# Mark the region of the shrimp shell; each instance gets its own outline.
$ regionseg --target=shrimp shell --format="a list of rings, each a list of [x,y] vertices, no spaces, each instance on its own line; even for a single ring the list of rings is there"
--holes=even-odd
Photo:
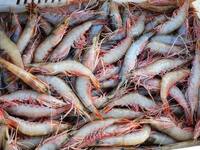
[[[7,61],[2,58],[0,58],[0,64],[1,64],[8,70],[14,74],[14,75],[18,77],[28,85],[34,89],[35,90],[42,93],[47,93],[49,89],[49,86],[40,80],[35,76],[28,72],[27,72],[21,68],[20,68],[17,66]]]
[[[157,29],[157,33],[160,34],[167,34],[172,32],[179,28],[184,22],[187,16],[188,12],[189,5],[189,1],[187,0],[185,0],[185,4],[184,2],[183,6],[180,7],[178,11],[177,9],[177,14],[174,13],[174,16],[168,21],[163,24],[158,26]]]
[[[80,63],[72,60],[65,60],[67,61],[63,61],[55,63],[37,64],[32,69],[32,71],[38,71],[44,74],[49,75],[55,75],[61,73],[67,73],[78,76],[85,76],[89,78],[92,82],[94,86],[98,89],[100,86],[98,81],[92,72],[86,67]]]
[[[0,30],[0,49],[6,50],[4,51],[8,54],[11,59],[13,63],[19,67],[24,68],[23,62],[21,56],[20,51],[17,47],[15,43],[12,42],[2,30]]]

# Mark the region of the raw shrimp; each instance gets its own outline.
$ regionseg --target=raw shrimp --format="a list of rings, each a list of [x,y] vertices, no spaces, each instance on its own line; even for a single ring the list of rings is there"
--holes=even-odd
[[[98,81],[92,72],[86,67],[80,63],[76,61],[70,60],[65,60],[67,61],[63,61],[55,63],[38,64],[32,65],[35,67],[32,67],[32,71],[38,71],[44,74],[49,75],[55,75],[61,73],[67,74],[65,73],[67,73],[78,76],[85,76],[89,78],[92,82],[94,86],[98,89],[99,87],[99,83]]]
[[[85,107],[93,113],[98,117],[101,118],[101,116],[98,111],[96,107],[94,106],[92,98],[91,91],[92,87],[88,78],[82,77],[78,77],[76,81],[76,88],[77,94],[80,98]],[[81,62],[93,72],[97,64],[98,56],[99,52],[98,41],[97,37],[94,37],[93,40],[93,45],[88,50],[85,54],[83,58],[83,62]]]
[[[147,138],[147,143],[149,143],[159,145],[166,145],[176,143],[176,140],[175,140],[169,136],[163,133],[155,131],[152,131],[148,139]]]
[[[84,107],[79,99],[74,92],[69,86],[69,85],[65,83],[65,81],[55,76],[46,76],[38,75],[37,77],[43,81],[47,83],[55,90],[56,90],[59,95],[63,97],[63,99],[67,102],[69,102],[75,107],[75,111],[78,111],[78,113],[82,114],[82,113],[88,117],[89,117],[89,115],[86,111]]]
[[[137,77],[142,77],[147,78],[154,77],[156,75],[160,75],[158,74],[164,73],[168,71],[178,67],[188,62],[188,60],[178,59],[162,59],[158,60],[142,68],[137,69],[133,71],[132,71],[131,75],[133,78],[139,76]]]
[[[41,43],[40,44],[35,51],[34,56],[34,62],[42,62],[46,59],[48,55],[53,49],[53,47],[57,45],[62,39],[69,24],[69,17],[68,17],[64,19],[62,23],[58,25],[46,39]]]
[[[161,6],[164,5],[175,5],[178,3],[176,1],[172,0],[148,0],[148,3],[155,5]]]
[[[5,51],[11,59],[13,63],[19,67],[24,68],[23,62],[21,56],[20,52],[16,45],[14,45],[16,44],[12,42],[2,30],[0,30],[0,49],[6,50]]]
[[[70,125],[66,123],[64,124],[60,124],[60,122],[54,121],[46,121],[41,123],[37,122],[33,122],[27,121],[17,118],[10,116],[5,112],[2,112],[6,123],[7,124],[13,127],[18,129],[19,131],[25,135],[32,136],[38,136],[47,135],[54,132],[58,130],[60,131],[68,129],[70,126]]]
[[[89,21],[87,22],[86,22],[74,28],[69,32],[67,34],[62,40],[56,48],[52,53],[50,57],[50,61],[56,61],[61,60],[67,56],[71,48],[74,44],[76,42],[80,40],[84,35],[87,30],[89,30],[89,28],[96,22],[94,21]]]
[[[186,96],[190,106],[191,112],[191,116],[194,117],[194,115],[198,110],[199,109],[198,106],[199,101],[198,96],[200,84],[200,75],[199,77],[200,71],[200,49],[196,49],[194,59],[192,63],[192,67],[190,76],[188,82],[188,87],[186,92]],[[200,113],[197,113],[198,118],[200,118]]]
[[[21,146],[19,147],[22,148],[23,150],[27,149],[30,150],[35,148],[35,147],[41,143],[42,139],[42,137],[27,137],[23,139],[19,139],[17,142],[17,145]]]
[[[174,11],[174,14],[172,18],[168,21],[161,25],[160,25],[157,27],[156,28],[158,34],[167,34],[172,32],[179,28],[184,22],[187,16],[188,12],[189,5],[189,1],[187,0],[185,0],[185,3],[178,9],[176,13]]]
[[[164,55],[168,54],[169,56],[169,54],[174,55],[182,53],[185,53],[185,50],[182,48],[178,46],[174,46],[159,42],[155,41],[152,41],[148,43],[146,47],[147,48],[151,49],[150,50],[150,52],[163,54]]]
[[[8,70],[14,74],[14,75],[18,77],[35,90],[42,93],[47,93],[49,89],[49,86],[40,80],[35,76],[28,72],[27,72],[21,68],[20,68],[17,66],[7,61],[2,58],[0,58],[0,64],[2,65]]]
[[[188,75],[189,77],[190,71],[186,69],[182,69],[182,70],[175,71],[167,73],[162,77],[161,85],[160,96],[163,103],[163,105],[164,111],[169,112],[169,105],[167,100],[168,92],[169,94],[169,89],[177,82],[187,77]]]
[[[29,65],[32,61],[34,54],[35,51],[39,44],[40,44],[41,40],[41,36],[39,33],[39,35],[35,37],[31,40],[26,48],[24,53],[22,57],[23,62],[25,66]]]
[[[132,37],[127,36],[126,38],[121,41],[115,46],[112,48],[102,56],[99,59],[99,63],[97,68],[99,68],[101,66],[108,65],[116,62],[122,58],[125,54],[127,50],[130,46],[132,42]]]
[[[129,93],[120,98],[111,100],[111,102],[107,104],[105,108],[104,107],[105,112],[106,112],[110,111],[113,107],[118,106],[138,106],[147,110],[149,110],[157,107],[157,104],[152,100],[144,96],[139,94],[140,93],[134,92],[136,93]]]
[[[183,128],[177,125],[178,124],[170,119],[171,118],[166,117],[162,117],[162,116],[158,118],[155,118],[145,119],[140,122],[148,123],[153,127],[159,131],[166,133],[168,135],[178,141],[183,141],[192,139],[193,135],[193,129],[188,127],[189,128]]]
[[[129,133],[124,135],[116,136],[111,137],[103,139],[99,141],[94,145],[97,146],[132,146],[141,144],[145,142],[149,137],[151,132],[151,128],[149,126],[145,125],[139,130],[131,133]]]
[[[17,42],[17,46],[19,49],[20,53],[24,53],[23,52],[31,38],[33,37],[36,31],[36,26],[40,18],[39,16],[38,18],[38,16],[34,14],[35,15],[31,15],[24,29]]]
[[[125,56],[122,68],[120,74],[122,81],[124,81],[125,80],[128,73],[136,67],[137,57],[143,50],[147,43],[149,39],[153,34],[154,33],[147,33],[140,37],[137,41],[133,42],[133,43],[127,51]]]
[[[171,45],[182,46],[183,46],[185,41],[183,41],[180,37],[172,35],[157,35],[153,37],[152,36],[151,41],[154,41],[167,44]],[[186,42],[187,44],[187,41]]]
[[[114,30],[118,29],[122,27],[122,21],[121,16],[119,10],[119,5],[113,1],[111,1],[110,4],[110,12],[111,22],[111,26],[113,29]]]
[[[112,118],[121,119],[119,118],[124,119],[132,119],[140,117],[144,115],[142,112],[140,112],[128,109],[114,108],[113,108],[108,112],[106,113],[102,111],[101,114],[103,118]]]
[[[50,108],[45,106],[41,106],[32,104],[27,104],[19,103],[21,104],[13,105],[11,103],[11,105],[4,108],[8,113],[16,116],[22,117],[33,118],[35,119],[45,117],[51,117],[59,115],[64,112],[69,110],[70,107],[69,106],[65,107],[57,108]]]
[[[11,104],[16,102],[17,103],[16,101],[25,102],[25,103],[29,101],[35,102],[34,101],[47,106],[53,108],[61,107],[66,106],[66,103],[61,100],[58,99],[50,95],[41,94],[34,91],[28,90],[20,90],[15,92],[14,92],[7,95],[4,95],[0,96],[0,101],[3,102],[7,103],[11,103]]]
[[[53,136],[50,137],[44,140],[35,150],[48,150],[46,149],[52,150],[56,150],[60,149],[63,143],[65,142],[69,139],[69,135],[68,131],[65,131],[57,135]]]
[[[154,18],[155,19],[146,24],[145,28],[145,32],[148,32],[152,30],[158,25],[162,23],[167,20],[167,17],[164,15],[161,15],[157,16]]]
[[[128,31],[129,36],[134,37],[136,37],[142,34],[144,30],[145,26],[145,14],[144,13],[140,15],[135,23],[132,23],[134,24],[130,27],[130,31]]]

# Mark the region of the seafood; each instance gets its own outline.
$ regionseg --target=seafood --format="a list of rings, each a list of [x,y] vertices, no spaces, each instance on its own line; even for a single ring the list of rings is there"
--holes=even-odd
[[[134,132],[119,136],[106,138],[102,140],[98,141],[97,145],[96,143],[95,145],[102,146],[124,146],[137,145],[142,143],[148,139],[150,135],[151,129],[149,126],[145,125],[138,131]]]
[[[19,49],[20,53],[22,53],[30,40],[32,38],[36,31],[36,24],[38,23],[39,19],[40,18],[36,15],[31,15],[30,18],[29,18],[25,28],[24,29],[17,42],[17,46]]]
[[[22,31],[22,28],[19,22],[18,15],[14,13],[12,17],[12,25],[15,31],[14,32],[11,37],[10,37],[12,41],[16,43],[18,40]]]
[[[130,71],[135,69],[137,60],[137,56],[142,52],[149,39],[153,34],[154,33],[147,33],[140,37],[137,41],[133,42],[133,43],[127,51],[125,55],[124,61],[122,67],[120,74],[122,81],[124,81],[125,80],[127,75]]]
[[[165,133],[171,137],[178,141],[183,141],[192,139],[193,135],[193,131],[192,128],[184,128],[180,127],[175,123],[177,122],[172,121],[170,118],[161,116],[162,117],[156,118],[152,118],[143,120],[142,122],[147,123],[148,123],[155,128],[160,131]]]
[[[7,61],[2,58],[0,58],[0,64],[1,64],[8,70],[18,77],[31,87],[37,91],[43,93],[47,93],[49,88],[47,84],[46,84],[40,80],[35,76],[28,72],[27,72],[21,68],[18,67],[11,63]]]
[[[66,30],[68,27],[69,22],[69,18],[68,17],[64,19],[62,23],[58,25],[46,39],[41,43],[40,44],[36,49],[34,55],[34,62],[41,62],[45,60],[48,55],[48,53],[50,53],[53,49],[53,47],[57,45],[62,39],[64,35]]]
[[[189,5],[189,1],[187,0],[185,0],[184,4],[178,9],[176,13],[173,14],[175,15],[163,24],[156,27],[158,29],[156,29],[158,34],[167,34],[172,32],[180,27],[184,22],[187,16],[188,12]]]
[[[186,69],[182,69],[182,70],[175,71],[167,73],[162,77],[161,85],[160,96],[163,103],[163,106],[165,111],[169,111],[169,105],[167,99],[168,93],[170,88],[175,84],[182,79],[186,78],[188,75],[189,77],[190,71]]]
[[[94,21],[90,21],[86,22],[74,28],[69,32],[67,33],[59,44],[58,46],[57,44],[56,50],[55,48],[50,57],[51,62],[52,61],[56,61],[61,60],[67,56],[71,48],[74,44],[76,42],[82,38],[84,33],[96,22]]]
[[[92,82],[94,86],[98,89],[99,87],[99,83],[98,81],[92,72],[86,67],[80,63],[76,61],[70,60],[65,60],[67,61],[63,61],[55,63],[37,64],[32,68],[32,71],[37,71],[47,75],[55,75],[61,73],[68,74],[66,73],[78,76],[84,76],[89,78]]]
[[[111,21],[111,25],[114,30],[122,27],[122,21],[121,16],[119,11],[119,7],[118,4],[112,1],[110,4],[110,13]]]
[[[59,122],[55,121],[46,121],[41,123],[35,122],[31,122],[27,121],[17,118],[13,117],[9,115],[5,112],[2,112],[3,116],[3,119],[5,119],[5,123],[15,128],[19,128],[17,129],[22,133],[26,135],[33,136],[40,136],[49,134],[55,132],[57,129],[61,131],[69,128],[70,126],[70,125],[66,123],[64,124],[60,124]]]
[[[19,67],[24,68],[23,62],[21,56],[20,51],[17,47],[15,43],[12,42],[2,30],[0,30],[0,49],[3,49],[8,55],[11,59],[13,63]]]
[[[171,35],[157,35],[153,37],[152,36],[151,41],[154,41],[167,44],[179,46],[183,46],[184,42],[183,41],[180,37]]]

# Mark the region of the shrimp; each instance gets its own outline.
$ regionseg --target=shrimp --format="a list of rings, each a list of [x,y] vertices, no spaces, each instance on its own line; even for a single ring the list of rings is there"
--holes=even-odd
[[[97,68],[99,68],[103,66],[104,65],[109,65],[116,62],[122,58],[123,57],[130,46],[132,42],[132,38],[128,36],[126,38],[120,41],[117,45],[112,48],[102,56],[98,59],[100,60]]]
[[[161,99],[163,103],[163,105],[164,111],[169,112],[169,105],[167,100],[168,92],[169,94],[169,89],[177,82],[187,77],[188,75],[189,77],[190,71],[186,69],[182,69],[182,70],[175,71],[167,73],[162,77],[161,85],[160,94]]]
[[[24,53],[23,52],[27,45],[30,40],[33,36],[36,31],[36,26],[40,18],[39,16],[38,18],[38,16],[34,14],[35,15],[31,15],[24,29],[17,42],[17,46],[19,49],[20,53]]]
[[[41,37],[40,33],[39,35],[35,37],[31,40],[26,48],[24,53],[22,57],[23,62],[25,66],[26,66],[31,63],[34,55],[34,53],[36,49],[40,43]]]
[[[112,118],[121,119],[119,118],[124,119],[134,119],[142,116],[145,115],[141,112],[136,111],[127,109],[116,108],[112,108],[109,112],[105,113],[103,110],[101,113],[102,117],[106,119],[107,118]]]
[[[145,142],[149,137],[151,132],[151,128],[147,125],[145,125],[138,131],[137,131],[123,135],[110,137],[108,138],[103,139],[99,141],[98,142],[98,143],[94,145],[97,146],[133,146],[141,144]]]
[[[185,0],[185,2],[179,9],[176,13],[174,11],[174,14],[172,18],[164,23],[164,24],[157,26],[156,29],[158,34],[167,34],[172,32],[179,28],[184,22],[187,16],[189,7],[189,1],[187,0]]]
[[[138,106],[147,110],[149,110],[158,106],[157,105],[155,102],[148,98],[136,92],[132,93],[127,94],[120,98],[111,100],[110,103],[108,103],[104,109],[105,113],[106,112],[110,111],[113,107],[118,106]],[[139,98],[139,102],[138,100]]]
[[[27,121],[17,118],[10,116],[5,112],[4,111],[2,112],[5,120],[5,123],[13,127],[18,129],[19,131],[25,135],[32,136],[38,136],[47,135],[54,132],[58,130],[61,131],[65,130],[70,128],[70,125],[66,123],[64,124],[60,124],[60,122],[54,121],[53,120],[49,121],[45,121],[40,123],[38,122],[31,122]]]
[[[55,63],[38,64],[32,65],[35,67],[32,67],[32,71],[38,71],[46,75],[55,75],[61,73],[67,73],[78,76],[84,76],[90,79],[95,87],[98,89],[99,87],[99,83],[98,81],[92,72],[86,67],[80,63],[76,61],[70,60],[65,60],[67,61],[63,61]]]
[[[119,5],[113,1],[111,1],[110,6],[110,10],[111,24],[112,28],[115,30],[122,27],[122,21],[121,16],[119,10]]]
[[[165,5],[175,5],[178,3],[176,1],[172,0],[149,0],[147,1],[151,4],[160,6]]]
[[[193,135],[193,131],[192,128],[183,128],[177,125],[177,123],[170,119],[171,118],[160,116],[162,117],[156,118],[145,119],[141,120],[141,122],[150,124],[151,126],[161,132],[165,133],[174,139],[178,141],[184,141],[192,139]]]
[[[152,43],[153,42],[155,41],[158,42],[168,44],[170,45],[183,46],[184,44],[183,40],[177,36],[171,35],[157,35],[151,38]]]
[[[132,23],[134,24],[130,27],[130,31],[128,32],[129,36],[134,37],[141,35],[143,33],[145,26],[145,14],[143,14],[145,13],[141,14],[141,17],[140,15],[135,23]]]
[[[74,28],[69,32],[67,34],[62,40],[56,48],[52,53],[50,57],[50,61],[56,61],[61,60],[67,56],[71,48],[74,44],[76,42],[81,39],[81,38],[86,31],[90,29],[89,28],[96,22],[94,21],[89,21],[87,22],[86,22]]]
[[[159,42],[155,41],[151,41],[153,42],[148,43],[146,47],[147,48],[151,49],[150,50],[150,52],[164,54],[162,55],[168,54],[176,55],[175,54],[185,53],[185,50],[180,47],[176,46],[173,46]]]
[[[87,124],[74,133],[74,135],[72,137],[63,147],[69,147],[67,146],[73,147],[77,147],[81,145],[82,144],[88,144],[93,143],[96,139],[100,139],[104,137],[102,136],[105,136],[104,130],[105,130],[116,123],[120,123],[121,120],[119,119],[104,119],[106,120],[98,121],[94,121]],[[134,123],[134,126],[136,126],[136,123]],[[98,135],[98,131],[100,132]],[[102,132],[104,133],[101,133]]]
[[[54,136],[52,136],[44,140],[35,150],[45,150],[47,149],[56,150],[61,148],[62,144],[68,140],[69,140],[69,135],[68,131],[65,131],[59,134]]]
[[[75,147],[82,148],[88,146],[94,143],[95,145],[96,141],[102,140],[100,139],[105,139],[110,137],[124,135],[122,134],[127,134],[136,129],[139,125],[139,124],[133,121],[127,121],[127,124],[126,122],[118,125],[119,124],[114,125],[116,124],[110,126],[95,133],[92,133],[91,136],[85,138],[82,144],[80,144],[77,146]]]
[[[152,131],[148,139],[147,138],[147,143],[150,143],[158,145],[165,145],[172,144],[176,143],[176,140],[175,140],[169,136],[160,132],[154,131]]]
[[[69,108],[69,106],[65,107],[55,108],[50,108],[45,106],[41,106],[32,104],[25,104],[21,103],[23,104],[12,105],[4,108],[8,113],[16,116],[23,117],[31,118],[36,119],[44,117],[51,117],[59,115],[64,112],[68,110]]]
[[[133,43],[127,51],[125,55],[124,61],[121,69],[120,76],[123,82],[125,80],[128,73],[136,67],[137,57],[143,50],[147,43],[149,39],[153,34],[154,33],[148,33],[146,34],[145,34],[138,39],[138,40]]]
[[[69,24],[69,19],[68,17],[64,19],[62,23],[58,25],[46,39],[41,43],[40,44],[36,49],[34,55],[34,62],[41,62],[45,60],[43,59],[46,59],[49,53],[53,50],[52,48],[58,44],[62,39]]]
[[[80,98],[85,107],[92,112],[97,116],[100,118],[101,118],[101,116],[98,111],[96,107],[94,105],[92,99],[91,92],[91,88],[92,88],[89,80],[87,79],[89,78],[82,77],[78,77],[76,81],[76,88],[77,94]],[[93,72],[97,64],[98,56],[99,53],[98,40],[95,36],[93,39],[93,45],[88,50],[85,54],[83,58],[83,62],[81,62]]]
[[[167,20],[167,17],[164,15],[161,15],[157,16],[154,18],[155,19],[146,24],[145,28],[145,32],[147,32],[151,31],[158,25],[162,23]]]
[[[141,77],[146,78],[153,77],[162,73],[164,73],[180,66],[188,62],[188,60],[178,59],[162,59],[158,60],[142,68],[137,69],[131,72],[131,77],[132,75],[133,79],[136,77]]]
[[[1,64],[8,70],[18,77],[28,85],[34,89],[35,90],[39,92],[44,93],[48,92],[49,87],[47,87],[49,86],[40,80],[35,76],[28,72],[27,72],[21,68],[20,68],[17,66],[7,61],[2,58],[0,58],[0,64]]]
[[[199,100],[198,96],[200,84],[200,79],[199,75],[200,71],[200,49],[196,49],[194,59],[193,59],[191,72],[188,82],[188,87],[186,93],[186,97],[189,103],[191,110],[191,116],[194,117],[195,112],[197,112],[199,108],[198,107]],[[198,112],[197,114],[198,118],[200,118],[199,116],[200,116]]]
[[[179,105],[184,109],[185,117],[189,124],[190,123],[191,123],[192,118],[188,118],[191,117],[190,115],[190,111],[187,100],[186,99],[184,95],[181,90],[177,87],[176,86],[172,86],[169,90],[169,95],[176,100]],[[152,91],[152,90],[157,92],[158,91],[160,90],[161,86],[161,81],[158,79],[151,79],[145,82],[144,83],[144,87],[148,90]]]
[[[2,30],[0,30],[0,49],[6,50],[4,51],[8,54],[11,59],[13,63],[19,67],[24,68],[23,62],[21,56],[20,51],[15,44],[15,43],[12,42]]]
[[[53,108],[61,107],[66,106],[66,103],[50,95],[41,94],[34,91],[28,90],[21,90],[14,92],[7,95],[4,95],[0,96],[0,101],[6,103],[12,103],[10,104],[17,102],[15,101],[24,102],[28,102],[29,100],[33,102],[34,102],[34,101],[47,106]]]
[[[43,81],[49,84],[53,89],[57,91],[58,95],[59,93],[61,97],[62,96],[64,100],[71,103],[75,108],[75,111],[77,108],[78,112],[79,113],[83,114],[82,113],[86,116],[89,117],[89,115],[86,111],[84,107],[79,99],[73,91],[69,86],[69,85],[65,83],[66,82],[61,79],[55,76],[46,76],[38,75],[37,77]]]

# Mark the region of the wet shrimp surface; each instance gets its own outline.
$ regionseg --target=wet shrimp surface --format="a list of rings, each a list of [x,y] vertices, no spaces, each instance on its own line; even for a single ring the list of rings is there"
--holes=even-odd
[[[75,1],[73,0],[62,6],[56,7],[41,7],[34,4],[27,4],[26,12],[18,12],[12,11],[0,14],[0,149],[7,150],[70,150],[74,149],[103,150],[156,149],[171,149],[199,145],[200,129],[200,34],[200,18],[196,15],[196,11],[189,0],[176,1],[172,0],[102,0],[98,1],[92,0]]]

